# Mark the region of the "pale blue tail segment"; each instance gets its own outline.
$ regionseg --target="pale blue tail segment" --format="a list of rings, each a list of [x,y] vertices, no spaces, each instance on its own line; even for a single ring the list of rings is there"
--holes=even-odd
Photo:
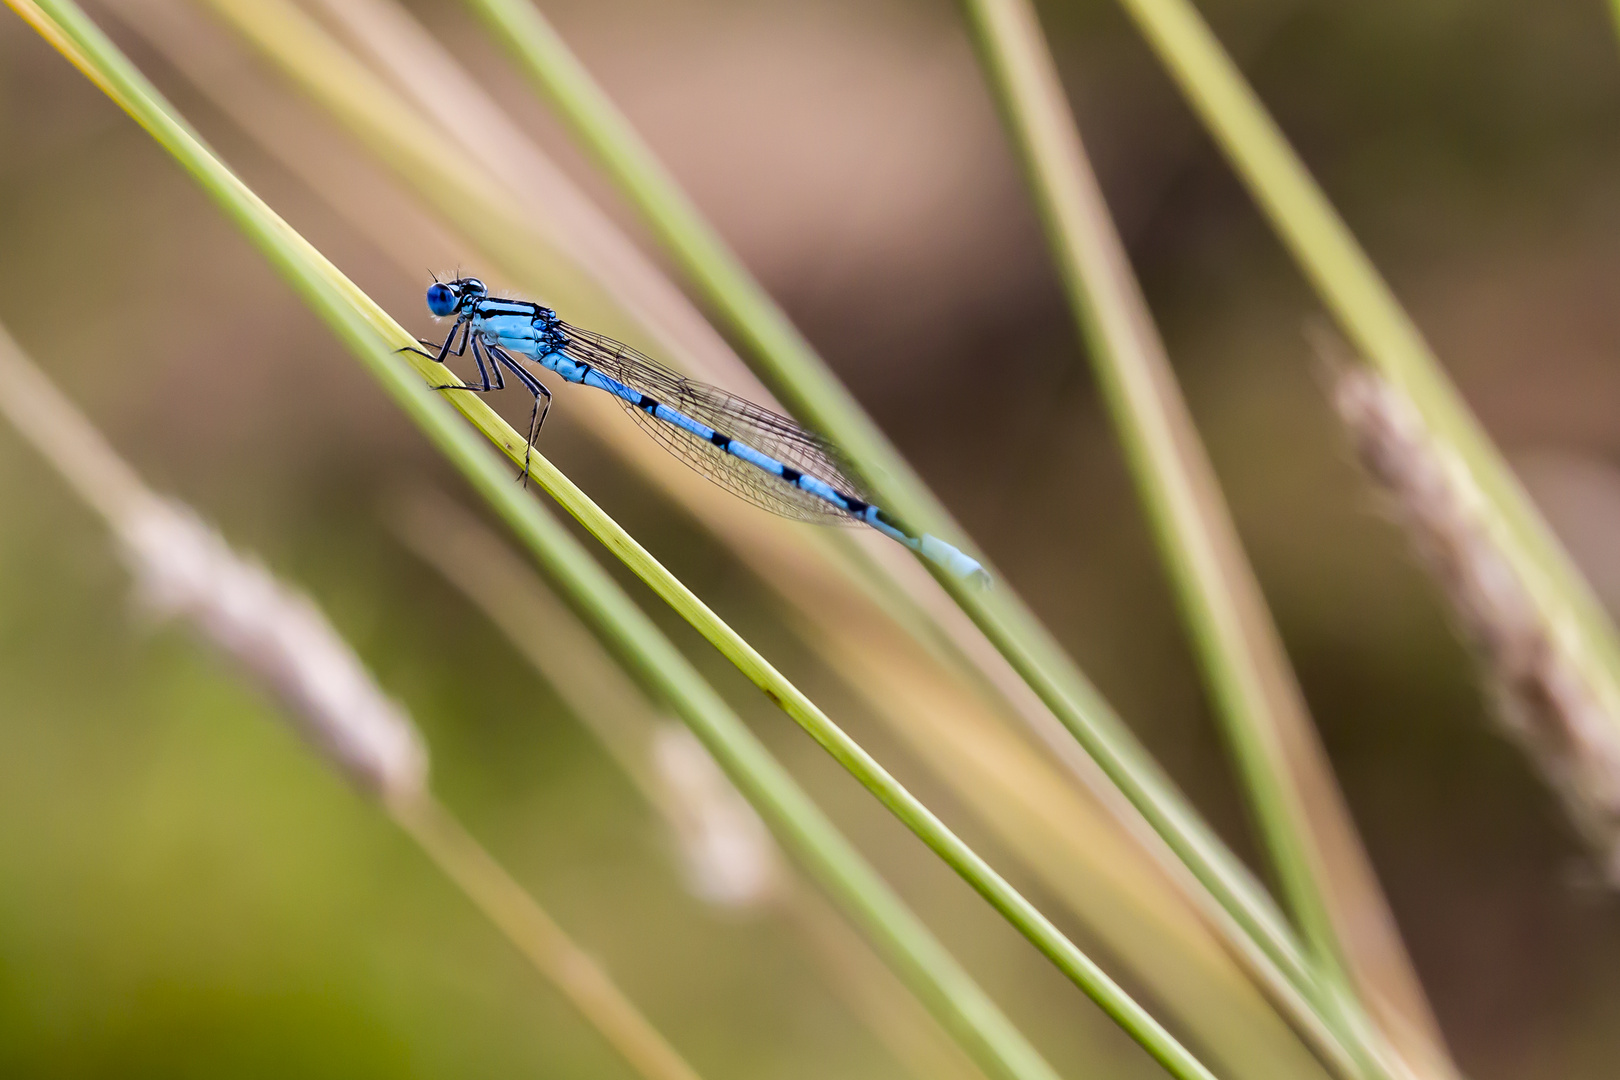
[[[985,588],[991,584],[991,576],[979,562],[952,545],[929,534],[923,534],[918,540],[916,549],[926,558],[940,566],[950,575],[976,587]]]
[[[865,497],[835,449],[791,420],[713,387],[687,379],[618,342],[561,322],[551,310],[529,302],[490,297],[474,278],[441,285],[440,308],[454,302],[458,326],[466,321],[476,359],[480,345],[515,369],[509,351],[554,372],[567,381],[612,393],[666,447],[723,487],[769,511],[804,520],[861,522],[902,544],[963,583],[983,588],[992,580],[980,562],[933,534],[914,535]],[[435,306],[431,289],[428,303],[436,314],[449,314]],[[443,358],[455,336],[454,329],[439,356]]]
[[[790,481],[786,478],[797,471],[737,438],[725,438],[721,446],[718,431],[600,372],[589,369],[563,354],[552,353],[538,361],[566,379],[607,391],[661,421],[677,427],[706,442],[714,443],[727,453],[834,506],[838,510],[869,525],[929,559],[952,576],[979,587],[989,586],[990,576],[980,563],[954,546],[928,533],[915,537],[894,526],[877,506],[865,503],[864,508],[820,478],[801,472]]]

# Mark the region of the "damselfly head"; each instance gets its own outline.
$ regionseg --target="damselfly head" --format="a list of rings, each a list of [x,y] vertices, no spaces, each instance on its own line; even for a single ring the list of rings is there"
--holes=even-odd
[[[435,282],[427,291],[426,299],[428,307],[433,314],[441,317],[453,314],[470,302],[488,295],[487,288],[481,280],[474,278],[460,278],[447,283]]]

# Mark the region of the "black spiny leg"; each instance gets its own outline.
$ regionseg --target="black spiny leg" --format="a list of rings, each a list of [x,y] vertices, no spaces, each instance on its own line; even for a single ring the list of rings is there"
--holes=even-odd
[[[441,364],[445,362],[445,358],[453,352],[459,356],[464,354],[470,335],[470,322],[457,320],[442,345],[437,346],[437,353],[431,353],[419,348],[409,346],[400,348],[396,352],[414,352]],[[452,350],[451,345],[458,332],[464,332],[461,347]],[[419,344],[434,347],[431,341],[424,339],[418,339]]]
[[[529,475],[530,454],[550,406],[552,395],[547,387],[507,352],[496,346],[487,347],[499,378],[501,365],[507,367],[534,396],[534,406],[531,416],[531,424],[525,451],[524,466],[520,480],[526,488]]]
[[[462,390],[475,393],[482,393],[505,388],[504,380],[498,367],[490,365],[494,370],[493,384],[481,350],[479,339],[473,337],[470,322],[463,321],[456,324],[435,354],[409,347],[401,348],[399,352],[411,351],[427,357],[437,363],[443,364],[449,355],[463,356],[470,343],[480,376],[480,384],[475,386],[462,383],[434,385],[428,388],[435,390]],[[463,336],[460,345],[452,349],[451,345],[458,332]],[[432,346],[432,341],[419,339],[421,344]]]
[[[492,385],[489,371],[486,367],[480,340],[476,338],[469,338],[463,342],[464,350],[468,340],[471,341],[472,350],[481,378],[481,383],[478,387],[461,384],[448,384],[430,387],[436,390],[465,390],[469,392],[480,393],[505,389],[505,384],[499,367],[492,362],[490,366],[494,371],[494,380]]]

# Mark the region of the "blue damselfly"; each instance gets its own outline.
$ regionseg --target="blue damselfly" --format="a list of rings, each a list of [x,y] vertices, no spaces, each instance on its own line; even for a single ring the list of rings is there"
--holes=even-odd
[[[834,447],[792,420],[706,384],[685,378],[619,342],[561,321],[552,310],[532,302],[490,296],[482,280],[466,277],[435,283],[426,291],[428,308],[436,317],[455,317],[454,325],[436,352],[423,353],[440,364],[471,349],[481,383],[435,387],[482,393],[505,388],[504,369],[535,396],[528,439],[531,448],[549,409],[552,393],[519,360],[531,361],[569,381],[613,394],[637,422],[677,456],[722,487],[768,511],[803,521],[865,524],[917,552],[957,578],[987,585],[989,577],[977,561],[933,535],[912,533],[873,503]]]

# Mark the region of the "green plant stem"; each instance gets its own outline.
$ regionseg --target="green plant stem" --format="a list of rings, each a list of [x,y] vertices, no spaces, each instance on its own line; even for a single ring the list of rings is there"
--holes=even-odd
[[[1418,330],[1190,0],[1121,0],[1324,302],[1362,356],[1408,396],[1435,437],[1448,447],[1486,497],[1480,511],[1484,528],[1518,573],[1547,625],[1569,628],[1564,638],[1585,680],[1602,702],[1607,718],[1620,717],[1620,647],[1613,624],[1450,380]],[[1422,1012],[1421,992],[1401,993],[1398,983],[1378,997],[1399,998],[1394,1011],[1374,999],[1373,1009],[1386,1017],[1389,1033],[1413,1059],[1425,1058],[1441,1073],[1451,1069],[1436,1027]]]
[[[412,40],[426,35],[388,0],[319,0],[324,11],[341,20],[356,43],[363,43],[373,59],[413,94],[413,113],[423,110],[447,123],[455,124],[469,160],[482,161],[491,172],[510,180],[513,168],[522,179],[546,175],[550,164],[530,147],[535,160],[519,163],[507,157],[526,145],[526,136],[502,118],[493,103],[463,83],[464,75],[451,76],[441,70],[445,58],[430,51],[438,47],[431,39]],[[400,158],[421,158],[420,154],[399,155],[386,147],[407,129],[395,123],[386,131],[372,121],[380,114],[375,98],[380,89],[374,84],[354,96],[369,99],[363,107],[343,89],[355,85],[354,57],[335,53],[332,42],[313,34],[308,20],[288,20],[283,5],[266,0],[222,5],[221,0],[210,0],[208,5],[226,14],[233,24],[288,72],[315,99],[353,126],[363,142],[375,147],[412,183],[422,182],[425,195],[456,219],[470,212],[476,218],[481,211],[471,201],[440,194],[431,190],[443,182],[442,170],[416,168]],[[812,585],[809,596],[805,592],[803,560],[843,539],[841,530],[773,530],[768,544],[722,525],[719,514],[706,510],[697,520],[714,531],[774,589],[782,593],[790,604],[799,604],[812,620],[825,613],[825,595]],[[1242,958],[1247,975],[1261,983],[1272,1004],[1324,1061],[1334,1062],[1341,1077],[1357,1075],[1342,1044],[1294,988],[1287,986],[1275,969],[1252,963],[1252,946]],[[1200,1045],[1206,1061],[1218,1069],[1225,1060],[1251,1062],[1241,1051],[1234,1059],[1231,1048],[1244,1045],[1244,1037],[1226,1028],[1214,1012],[1201,1011],[1195,1016],[1179,1010],[1175,1018]],[[1187,972],[1177,973],[1175,962],[1166,958],[1153,961],[1161,970],[1145,971],[1139,965],[1149,958],[1103,933],[1111,946],[1123,948],[1119,959],[1134,964],[1138,977],[1146,979],[1162,1003],[1182,1002],[1186,983],[1199,981]],[[734,387],[748,384],[749,374],[733,356],[701,355],[686,351],[687,360],[710,364],[708,377]],[[881,1029],[884,1041],[903,1045],[908,1054],[924,1042],[919,1039],[901,1039],[894,1009],[857,1009],[873,1027]],[[518,276],[543,294],[556,294],[551,282],[560,272],[565,278],[573,272],[543,257]],[[884,574],[871,582],[883,590],[885,613],[900,619],[914,602],[897,580]],[[573,204],[567,193],[546,189],[529,191],[525,206],[529,213],[566,213]],[[970,622],[960,629],[976,638],[972,661],[963,654],[940,659],[952,669],[988,661],[987,652],[1000,661]],[[1072,759],[1083,753],[1038,700],[1024,703],[1020,706],[1048,721]],[[170,38],[165,46],[159,36],[159,46],[166,56],[182,64],[193,64],[185,45]],[[868,700],[874,699],[872,682],[835,666],[847,683]],[[617,264],[601,280],[606,288],[624,288],[629,267]],[[648,294],[625,293],[631,310],[659,309]],[[594,256],[615,248],[601,235],[593,233],[584,248]],[[939,631],[934,623],[906,624],[910,630],[931,643]],[[431,160],[462,160],[461,153],[447,144],[426,155]],[[975,784],[977,778],[955,771],[944,775],[956,787]],[[904,688],[882,692],[879,716],[895,705],[890,693],[905,694]],[[413,32],[400,35],[389,19],[403,19]],[[284,149],[278,156],[296,168],[304,163]],[[253,126],[252,114],[239,110],[234,116],[238,123]],[[1086,858],[1097,858],[1083,843],[1069,851]],[[744,509],[744,519],[750,524],[766,524],[766,520]],[[680,357],[682,350],[662,338],[660,347]],[[150,33],[151,23],[144,20],[130,23],[133,29]],[[678,482],[682,476],[666,477],[661,474],[655,478],[667,491],[671,480]],[[1195,899],[1207,915],[1213,903],[1205,896]],[[728,360],[741,371],[722,366],[719,372],[713,366],[720,360]],[[402,264],[408,269],[420,265],[420,260],[412,256]],[[653,460],[685,470],[671,459],[660,456]],[[1037,855],[1035,862],[1042,872],[1052,869]],[[646,463],[647,458],[632,453],[630,461]],[[383,241],[393,249],[398,247],[398,237]],[[660,276],[656,277],[665,291],[674,289]],[[939,613],[959,617],[959,624],[967,622],[958,612]],[[912,705],[912,711],[927,711],[927,705]],[[486,262],[503,266],[502,259],[486,258]],[[1084,829],[1087,824],[1077,819],[1072,827]],[[144,0],[139,6],[150,10],[152,0]],[[638,274],[628,273],[629,281],[638,281]],[[510,231],[520,235],[527,231],[520,227]],[[351,190],[344,195],[351,200],[357,194]],[[1243,978],[1235,968],[1230,977]],[[1180,883],[1187,875],[1182,874],[1173,879]],[[485,200],[485,212],[494,205]],[[852,985],[860,980],[849,978],[846,983]],[[436,80],[435,73],[447,76]],[[632,433],[632,441],[642,437]]]
[[[515,485],[495,459],[395,352],[412,339],[220,163],[104,35],[68,0],[7,0],[180,160],[334,330],[408,414],[528,545],[600,635],[675,708],[744,792],[831,890],[862,915],[864,924],[915,980],[920,994],[940,1011],[948,1028],[970,1045],[987,1067],[1006,1077],[1053,1077],[1044,1061],[816,807],[681,654],[566,530]],[[1208,1070],[916,799],[539,454],[528,455],[525,442],[476,398],[460,407],[514,461],[529,461],[532,474],[566,509],[736,664],[1162,1064],[1178,1078],[1208,1080]],[[445,369],[407,352],[419,376],[443,381]]]
[[[681,798],[658,772],[653,743],[666,719],[559,599],[535,577],[520,555],[451,499],[423,493],[401,501],[395,514],[397,534],[403,543],[450,582],[496,625],[585,725],[674,832],[680,831]],[[853,1015],[920,1080],[983,1080],[984,1075],[842,915],[781,861],[779,848],[766,840],[758,855],[769,864],[771,881],[754,903],[773,906],[800,934],[806,952],[825,975],[830,986],[845,997]]]
[[[782,400],[839,444],[887,507],[914,526],[972,551],[939,503],[781,311],[728,250],[552,28],[527,0],[467,0],[508,46],[566,122],[638,208],[641,215],[751,355]],[[936,576],[964,610],[1237,925],[1295,985],[1311,986],[1316,977],[1292,930],[1257,883],[1192,810],[1048,632],[1003,583],[990,590],[974,590],[937,572]]]
[[[425,789],[413,785],[379,793],[361,786],[362,794],[378,797],[393,818],[534,965],[645,1080],[700,1080],[698,1075],[587,953],[580,949],[534,900]],[[90,423],[42,373],[0,325],[0,411],[125,544],[133,528],[168,504],[149,488]],[[317,753],[328,765],[343,768],[330,754]]]
[[[1429,427],[1450,444],[1487,497],[1486,525],[1520,572],[1549,625],[1572,627],[1572,649],[1584,673],[1606,704],[1608,717],[1620,716],[1620,644],[1614,626],[1461,397],[1417,328],[1195,8],[1186,0],[1120,0],[1148,40],[1357,351],[1411,398]]]
[[[1245,628],[1231,577],[1213,534],[1217,528],[1233,531],[1208,464],[1175,385],[1169,362],[1085,154],[1055,70],[1028,0],[963,0],[970,34],[1034,191],[1050,245],[1161,553],[1168,567],[1212,697],[1240,765],[1254,813],[1295,915],[1317,955],[1334,964],[1340,949],[1323,904],[1297,793],[1289,789],[1262,668]]]
[[[463,159],[446,143],[437,149],[426,146],[412,123],[386,118],[389,112],[427,110],[435,116],[457,118],[471,139],[466,151],[481,161],[478,155],[494,146],[512,152],[526,138],[520,130],[506,130],[499,118],[488,115],[493,103],[458,94],[459,80],[451,79],[447,85],[434,80],[435,56],[421,54],[408,38],[403,41],[377,30],[389,25],[386,14],[399,12],[387,3],[322,0],[334,16],[340,15],[357,38],[362,32],[379,63],[385,63],[397,80],[407,81],[419,96],[414,110],[400,103],[385,110],[377,99],[382,91],[377,84],[362,85],[353,58],[338,51],[331,40],[318,33],[307,18],[293,17],[283,3],[208,0],[208,5],[227,17],[248,39],[262,49],[315,99],[351,125],[360,139],[374,148],[412,183],[420,184],[425,196],[452,219],[478,225],[498,204],[482,195],[478,184],[460,181],[436,164]],[[1209,896],[1194,885],[1189,888],[1186,874],[1173,874],[1171,887],[1182,890],[1210,921],[1253,979],[1323,1060],[1343,1062],[1347,1052],[1284,975],[1223,917]],[[722,517],[708,510],[699,521],[717,532],[776,589],[792,600],[795,580],[803,576],[796,561],[814,551],[826,551],[845,538],[823,530],[773,531],[769,545],[720,525]],[[882,596],[881,605],[912,633],[936,648],[944,622],[932,622],[898,581],[884,573],[865,578],[865,589]],[[950,633],[971,636],[971,641],[955,639],[948,649],[965,646],[967,651],[939,657],[949,667],[988,665],[993,669],[1002,658],[958,612],[939,612],[954,624]],[[522,243],[504,245],[503,256],[521,252],[527,260],[519,279],[551,295],[567,283],[569,271],[548,258],[536,259]],[[1014,694],[1027,723],[1044,723],[1071,767],[1083,751],[1037,698]],[[729,360],[741,366],[729,353],[725,356],[684,353],[711,365],[709,375],[731,386],[748,376],[720,365],[721,372],[713,371],[717,361]],[[184,41],[154,37],[164,54],[190,71],[197,69]],[[547,213],[573,204],[564,192],[533,192]],[[993,695],[1019,677],[1009,668],[986,687]],[[545,160],[528,162],[517,174],[526,178],[547,173]],[[521,241],[522,237],[543,230],[519,224],[500,232]],[[629,293],[631,309],[659,308],[648,296]],[[277,155],[296,169],[304,164],[284,146]],[[1088,759],[1079,769],[1089,787],[1097,782]],[[1174,861],[1154,843],[1148,859]],[[132,29],[152,34],[152,22],[132,21]],[[239,109],[232,115],[253,129],[252,115]],[[501,160],[501,153],[487,164],[510,170],[516,163]],[[599,242],[586,245],[595,255],[614,245]],[[604,285],[623,286],[624,277],[604,279]],[[658,475],[661,487],[681,478]],[[822,610],[820,595],[809,599],[816,610]],[[631,453],[630,461],[646,463],[646,457]],[[1205,1042],[1205,1052],[1216,1054],[1215,1044]],[[490,257],[486,261],[505,266],[505,259]],[[420,264],[412,257],[404,264],[407,269]],[[476,233],[488,236],[487,225],[474,229]],[[1181,1016],[1190,1029],[1205,1030]],[[870,687],[857,686],[858,693],[870,694]],[[961,775],[950,777],[953,783],[962,783]],[[149,12],[154,4],[137,4]],[[397,250],[397,241],[382,241]],[[1174,979],[1165,971],[1156,978]],[[908,619],[906,613],[916,611],[916,618]],[[657,460],[673,466],[672,459]],[[764,523],[757,515],[750,522]]]
[[[1354,834],[1337,799],[1292,673],[1166,355],[1086,154],[1036,17],[1027,0],[963,0],[970,34],[1030,182],[1068,296],[1193,641],[1208,689],[1240,769],[1250,805],[1295,916],[1326,976],[1347,987],[1341,959],[1346,949],[1325,900],[1328,870],[1311,830],[1309,802],[1297,784],[1285,742],[1285,725],[1310,742],[1309,764],[1321,764],[1310,779],[1339,814],[1337,833],[1354,845]],[[1374,907],[1374,921],[1391,922],[1375,884],[1362,905]],[[1316,790],[1315,806],[1327,800]]]

